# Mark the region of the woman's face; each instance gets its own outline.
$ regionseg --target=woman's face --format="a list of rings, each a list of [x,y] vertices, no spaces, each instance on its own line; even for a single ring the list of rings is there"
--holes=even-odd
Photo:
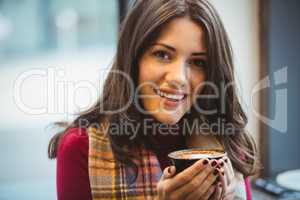
[[[201,26],[200,26],[187,17],[182,17],[173,20],[165,26],[157,40],[148,48],[139,61],[139,94],[145,111],[149,112],[157,120],[165,124],[174,124],[178,122],[196,101],[196,95],[200,93],[203,87],[201,85],[206,79],[205,73],[207,65],[207,57],[205,41],[205,33]]]

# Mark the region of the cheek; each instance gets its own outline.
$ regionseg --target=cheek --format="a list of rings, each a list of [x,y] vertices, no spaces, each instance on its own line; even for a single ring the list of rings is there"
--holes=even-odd
[[[145,63],[141,63],[140,65],[138,77],[138,94],[141,95],[146,95],[153,94],[153,89],[152,89],[156,84],[157,86],[156,78],[157,76],[154,71],[153,73],[151,69],[149,66],[150,65],[145,65]],[[144,101],[146,99],[143,99],[143,103]]]
[[[139,81],[138,80],[139,84],[139,85],[148,80],[151,79],[151,75],[150,73],[146,73],[149,69],[151,65],[150,65],[151,63],[145,58],[147,57],[142,57],[141,61],[139,63],[139,67],[138,65],[139,71],[138,77]]]
[[[163,74],[162,70],[159,70],[159,67],[153,62],[146,58],[144,58],[139,64],[138,85],[143,84],[143,87],[147,81],[148,82],[151,84],[157,85],[161,79],[163,75]]]

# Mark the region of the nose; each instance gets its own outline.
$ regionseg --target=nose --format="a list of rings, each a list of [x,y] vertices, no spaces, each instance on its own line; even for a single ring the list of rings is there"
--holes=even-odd
[[[165,78],[169,86],[175,89],[184,89],[187,87],[188,81],[188,70],[184,61],[178,60],[180,61],[174,62],[174,63],[169,65],[167,71]]]

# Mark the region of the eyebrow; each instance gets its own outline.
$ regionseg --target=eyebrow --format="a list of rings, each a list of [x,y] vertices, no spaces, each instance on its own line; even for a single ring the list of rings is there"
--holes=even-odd
[[[152,45],[159,45],[164,47],[174,52],[176,52],[176,49],[173,47],[166,44],[160,43],[155,43]],[[191,54],[194,56],[207,56],[207,52],[196,52]]]

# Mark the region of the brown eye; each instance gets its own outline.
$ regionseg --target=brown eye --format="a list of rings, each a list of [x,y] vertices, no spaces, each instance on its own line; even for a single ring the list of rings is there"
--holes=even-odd
[[[161,60],[167,61],[171,59],[171,57],[169,53],[165,51],[159,50],[157,52],[156,50],[153,54],[155,57]]]
[[[205,60],[201,59],[193,59],[195,60],[191,60],[190,63],[191,65],[199,67],[206,67],[207,66],[207,62]]]

